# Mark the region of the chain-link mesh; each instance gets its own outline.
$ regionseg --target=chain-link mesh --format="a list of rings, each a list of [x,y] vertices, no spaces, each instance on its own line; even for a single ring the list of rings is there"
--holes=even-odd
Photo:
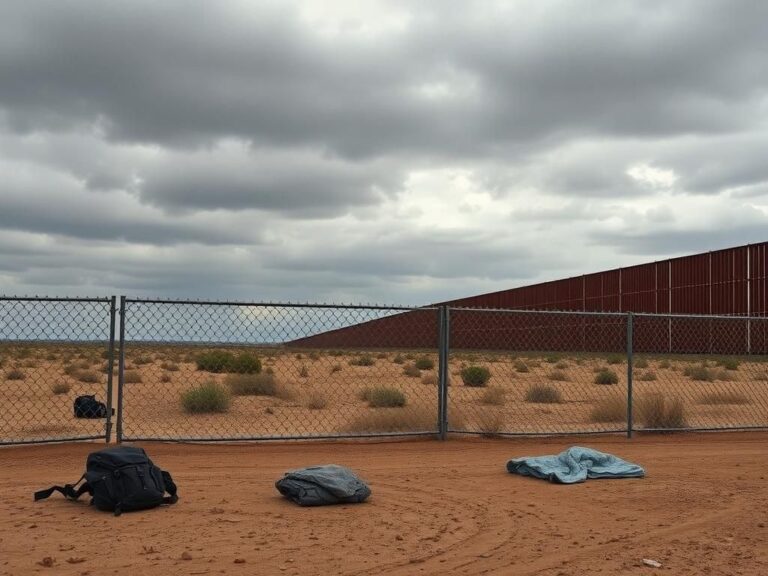
[[[634,371],[633,410],[636,428],[650,430],[751,428],[768,426],[768,318],[636,315],[634,319]]]
[[[367,307],[242,304],[126,300],[124,316],[124,363],[121,422],[122,439],[224,440],[282,438],[308,438],[436,432],[438,423],[437,353],[438,309],[413,310]]]
[[[450,377],[448,418],[450,431],[479,433],[488,435],[602,432],[627,430],[627,370],[626,349],[627,315],[536,312],[492,310],[450,309]]]
[[[111,406],[109,380],[110,341],[112,321],[112,299],[54,299],[1,297],[0,302],[0,431],[0,444],[27,443],[66,440],[104,438],[107,432]],[[75,410],[76,397],[88,395],[101,404],[100,410]]]

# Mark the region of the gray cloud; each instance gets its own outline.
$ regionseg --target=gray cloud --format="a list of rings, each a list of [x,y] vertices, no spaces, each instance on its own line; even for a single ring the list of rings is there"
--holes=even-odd
[[[7,1],[0,10],[0,291],[86,292],[258,299],[369,300],[425,303],[631,263],[634,258],[659,257],[766,239],[768,119],[767,4],[748,1],[685,0],[621,2],[532,0],[513,3],[474,1],[352,3],[320,6],[307,1],[248,3]]]

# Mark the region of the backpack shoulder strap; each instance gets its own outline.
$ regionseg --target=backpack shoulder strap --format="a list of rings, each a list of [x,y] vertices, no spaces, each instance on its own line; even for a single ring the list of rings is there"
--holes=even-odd
[[[85,473],[78,481],[73,484],[66,484],[62,487],[57,485],[51,487],[47,489],[41,490],[34,493],[34,500],[37,501],[50,497],[54,491],[60,492],[68,499],[76,500],[84,493],[93,494],[92,486],[89,483],[85,482],[77,489],[74,488],[85,478]]]
[[[170,473],[166,471],[161,469],[161,474],[165,485],[166,491],[170,496],[168,497],[164,497],[163,502],[166,504],[175,504],[178,500],[177,487]]]

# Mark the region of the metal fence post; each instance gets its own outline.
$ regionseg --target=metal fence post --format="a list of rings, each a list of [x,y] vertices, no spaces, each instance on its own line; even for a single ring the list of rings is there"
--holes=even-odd
[[[105,429],[105,442],[110,444],[111,440],[112,428],[113,424],[112,420],[113,410],[113,378],[114,360],[115,338],[116,296],[112,296],[110,304],[110,329],[109,327],[110,338],[108,352],[107,387],[107,411]]]
[[[632,438],[633,430],[633,321],[634,315],[630,311],[627,315],[627,334],[626,338],[627,354],[627,438]]]
[[[118,374],[118,404],[117,415],[116,442],[121,444],[123,433],[123,401],[124,379],[125,351],[125,321],[126,297],[121,295],[120,300],[119,351]]]
[[[447,437],[448,423],[448,390],[449,368],[448,364],[449,348],[449,310],[447,306],[441,306],[439,309],[439,337],[438,388],[438,417],[439,439],[444,441]]]

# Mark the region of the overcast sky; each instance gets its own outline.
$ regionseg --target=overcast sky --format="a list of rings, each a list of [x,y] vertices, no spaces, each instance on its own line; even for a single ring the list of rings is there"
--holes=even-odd
[[[731,0],[545,1],[486,2],[456,1],[141,2],[3,0],[0,4],[0,294],[129,295],[256,300],[422,304],[695,252],[768,239],[768,2]]]

